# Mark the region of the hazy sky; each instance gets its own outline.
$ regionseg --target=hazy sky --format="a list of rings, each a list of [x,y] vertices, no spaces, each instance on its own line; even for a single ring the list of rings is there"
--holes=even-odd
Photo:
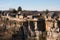
[[[0,10],[5,10],[6,8],[6,10],[10,8],[16,8],[17,10],[18,6],[20,6],[22,7],[22,9],[27,10],[43,10],[47,9],[52,10],[60,10],[60,0],[0,0]]]

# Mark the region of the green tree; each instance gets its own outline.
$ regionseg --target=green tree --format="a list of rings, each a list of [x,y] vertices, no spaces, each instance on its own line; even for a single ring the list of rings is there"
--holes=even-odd
[[[18,11],[22,11],[22,9],[19,5],[18,10]]]
[[[48,14],[49,10],[47,8],[45,13]]]
[[[11,12],[16,13],[17,12],[16,9],[12,9],[14,10]]]

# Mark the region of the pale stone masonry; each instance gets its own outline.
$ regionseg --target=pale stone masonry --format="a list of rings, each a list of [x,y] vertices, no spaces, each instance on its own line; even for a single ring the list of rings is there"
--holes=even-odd
[[[60,21],[59,19],[60,19],[60,18],[57,19],[55,17],[53,19],[52,16],[54,14],[50,15],[51,13],[49,13],[47,15],[45,14],[44,15],[42,14],[40,15],[40,13],[36,15],[34,13],[33,15],[28,15],[25,17],[23,16],[23,14],[21,13],[21,11],[16,14],[16,13],[13,13],[12,15],[9,15],[9,13],[7,13],[6,15],[3,16],[1,16],[1,18],[0,18],[1,20],[0,21],[1,23],[0,23],[0,26],[2,29],[4,29],[4,30],[8,30],[8,31],[6,31],[6,33],[5,33],[5,31],[4,31],[4,34],[6,34],[7,36],[12,37],[13,34],[19,34],[17,35],[18,37],[15,38],[19,38],[22,39],[23,37],[22,36],[24,36],[26,40],[30,39],[30,40],[42,40],[43,38],[45,38],[45,40],[60,40],[59,37],[60,37],[60,32],[59,31],[60,30],[60,26],[59,26],[60,24],[58,25],[58,21]],[[43,32],[47,31],[47,35],[45,36],[45,34],[43,34]],[[9,35],[7,35],[8,31],[10,31]],[[4,29],[4,27],[7,27]],[[11,36],[10,36],[11,33]],[[3,26],[5,26],[3,27]],[[5,13],[4,13],[5,14]],[[3,31],[3,30],[2,30]],[[5,36],[4,36],[5,37]],[[7,38],[7,37],[6,37]],[[46,37],[46,38],[45,38]]]

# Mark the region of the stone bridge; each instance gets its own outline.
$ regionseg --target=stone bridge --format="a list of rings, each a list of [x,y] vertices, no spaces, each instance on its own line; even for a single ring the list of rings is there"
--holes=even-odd
[[[57,34],[60,35],[59,33],[59,30],[60,30],[60,21],[59,20],[46,20],[42,18],[39,19],[39,18],[34,18],[34,19],[26,19],[25,17],[24,19],[12,18],[11,17],[2,17],[2,18],[0,18],[0,27],[1,27],[1,29],[4,29],[5,30],[3,34],[1,33],[2,35],[4,34],[6,34],[4,35],[4,38],[7,38],[8,37],[8,40],[10,38],[10,40],[11,40],[11,37],[12,37],[12,40],[16,40],[17,39],[17,40],[20,40],[21,39],[21,40],[49,40],[50,39],[50,40],[54,40],[55,38],[54,36],[55,36],[55,34]],[[7,37],[5,37],[7,35]],[[53,35],[53,36],[51,36],[51,35]],[[52,39],[51,37],[53,37]],[[58,33],[55,33],[58,32]],[[56,36],[58,37],[57,35]],[[3,25],[5,25],[3,26]],[[48,31],[46,32],[46,31]],[[52,34],[50,35],[50,34]],[[46,37],[48,37],[46,38]],[[7,19],[8,18],[8,19]],[[4,28],[5,28],[5,29]],[[3,30],[2,30],[3,31]],[[7,34],[8,34],[8,35]],[[47,34],[47,35],[46,34]],[[54,35],[53,35],[54,34]],[[56,39],[57,39],[57,38]],[[58,39],[59,39],[59,38]]]

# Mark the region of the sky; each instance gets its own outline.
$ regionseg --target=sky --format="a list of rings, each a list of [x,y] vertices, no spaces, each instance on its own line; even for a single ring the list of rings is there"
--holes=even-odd
[[[60,5],[60,0],[0,0],[0,10],[8,10],[10,8],[15,8],[16,9],[20,6],[21,6],[23,10],[40,10],[38,11],[43,10],[47,10],[45,9],[52,10],[60,10],[60,6],[59,3]]]

